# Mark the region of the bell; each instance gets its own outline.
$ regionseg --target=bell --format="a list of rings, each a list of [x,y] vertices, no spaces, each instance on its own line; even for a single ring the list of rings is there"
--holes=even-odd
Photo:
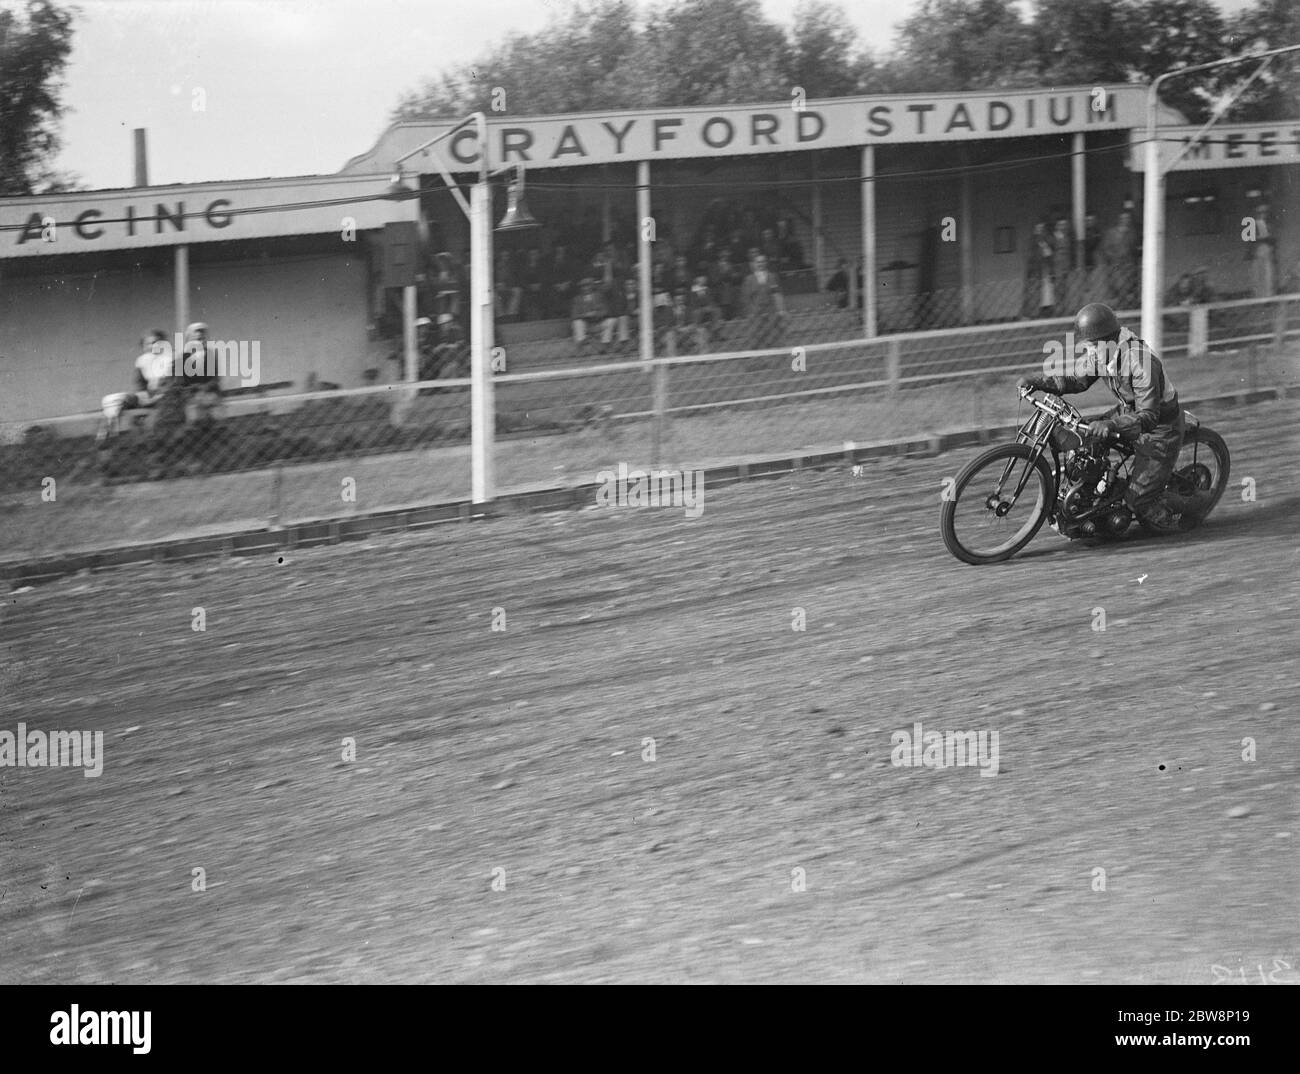
[[[529,210],[524,200],[522,175],[518,180],[510,182],[508,189],[508,208],[495,230],[499,232],[509,232],[539,227],[539,223]]]

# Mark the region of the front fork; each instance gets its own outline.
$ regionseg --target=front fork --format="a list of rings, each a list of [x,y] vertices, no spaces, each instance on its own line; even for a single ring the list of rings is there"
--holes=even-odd
[[[1046,438],[1040,436],[1033,441],[1034,445],[1024,472],[1019,479],[1009,500],[1002,499],[1002,489],[1009,477],[1016,460],[1013,458],[1008,460],[1002,476],[993,492],[986,500],[986,506],[1001,518],[1012,509],[1042,457],[1047,443]],[[1058,473],[1059,461],[1053,451],[1053,464],[1050,469],[1053,475],[1053,487],[1049,499],[1049,518],[1055,516],[1055,506],[1059,484]],[[1020,437],[1018,443],[1029,443],[1028,438]]]

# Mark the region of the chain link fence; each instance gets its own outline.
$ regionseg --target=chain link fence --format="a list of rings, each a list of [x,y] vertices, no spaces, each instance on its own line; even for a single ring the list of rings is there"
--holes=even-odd
[[[932,435],[1012,422],[1020,409],[1013,382],[1042,365],[1048,345],[1068,346],[1069,317],[890,332],[888,311],[881,310],[882,335],[864,339],[862,313],[844,296],[809,290],[754,316],[714,316],[657,306],[652,360],[639,355],[636,316],[585,325],[559,319],[499,327],[494,456],[498,493],[598,483],[617,468],[690,470],[904,440],[923,444]],[[350,389],[293,393],[276,386],[213,393],[177,382],[150,408],[0,426],[0,555],[12,561],[57,553],[331,519],[468,499],[470,483],[470,383],[461,360],[424,365],[442,378]],[[1167,309],[1164,321],[1166,366],[1184,400],[1299,383],[1300,294]],[[957,291],[910,299],[909,320],[944,319],[978,306],[980,295]]]

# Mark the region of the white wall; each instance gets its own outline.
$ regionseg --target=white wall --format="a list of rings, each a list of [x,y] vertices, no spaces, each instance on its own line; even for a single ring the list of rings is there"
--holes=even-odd
[[[131,389],[139,337],[152,326],[174,332],[170,257],[164,265],[131,271],[37,277],[0,277],[0,421],[27,421],[97,409],[104,393]],[[344,386],[360,386],[366,366],[377,364],[367,337],[366,265],[362,250],[351,256],[323,255],[229,263],[191,262],[191,319],[208,322],[213,338],[259,340],[262,382],[289,380],[302,389],[309,373]]]

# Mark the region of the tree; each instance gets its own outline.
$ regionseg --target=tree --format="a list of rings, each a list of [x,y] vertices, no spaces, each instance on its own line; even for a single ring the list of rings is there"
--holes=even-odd
[[[1260,77],[1227,113],[1230,119],[1245,122],[1300,118],[1300,55],[1290,54],[1275,58]],[[1257,0],[1255,7],[1241,11],[1228,27],[1227,42],[1235,54],[1245,55],[1300,43],[1300,6],[1293,0]],[[1247,63],[1229,69],[1237,79],[1247,78],[1257,64]]]
[[[873,58],[859,48],[856,32],[844,19],[843,9],[824,0],[800,0],[789,36],[788,76],[792,85],[802,87],[809,98],[847,96],[866,91],[879,78]]]
[[[0,8],[0,196],[29,195],[39,190],[67,187],[72,180],[51,170],[50,163],[60,144],[56,123],[64,113],[60,80],[71,50],[72,12],[56,7],[52,0],[26,0],[25,9]]]
[[[1130,81],[1137,68],[1137,41],[1142,31],[1136,5],[1108,0],[1037,0],[1034,11],[1034,34],[1039,63],[1039,82],[1048,85],[1073,85]]]
[[[921,0],[918,10],[898,27],[892,80],[899,91],[908,92],[954,91],[1022,87],[1038,84],[1038,58],[1033,30],[1021,17],[1013,0]]]
[[[1215,61],[1232,54],[1226,44],[1226,28],[1221,14],[1211,0],[1147,0],[1134,8],[1135,68],[1147,82],[1167,71]],[[1161,100],[1177,109],[1192,123],[1203,122],[1210,114],[1212,102],[1224,83],[1233,81],[1237,76],[1229,69],[1223,72],[1214,71],[1172,80],[1161,91]]]
[[[516,34],[489,48],[477,61],[450,69],[402,97],[393,115],[397,119],[462,117],[475,110],[491,111],[493,88],[504,90],[506,111],[512,114],[541,114],[606,109],[707,105],[789,99],[792,87],[801,85],[809,97],[849,94],[880,76],[869,54],[858,52],[856,34],[849,28],[840,8],[823,0],[803,3],[789,32],[763,14],[759,0],[671,0],[642,14],[631,0],[591,0],[554,17],[538,34]]]

